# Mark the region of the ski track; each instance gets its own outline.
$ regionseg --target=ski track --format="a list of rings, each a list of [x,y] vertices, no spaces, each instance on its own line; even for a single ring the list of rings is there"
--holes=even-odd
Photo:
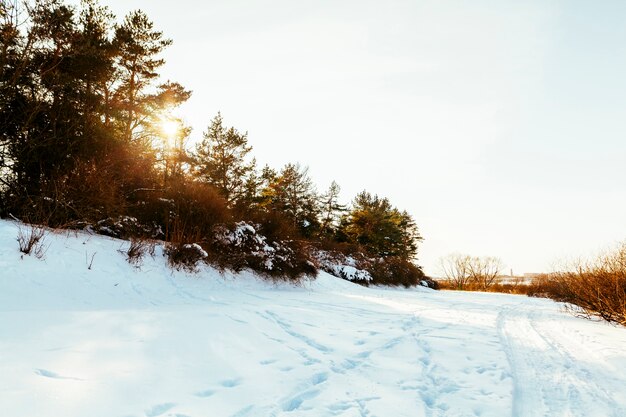
[[[497,325],[503,348],[507,355],[514,379],[513,408],[512,417],[549,416],[570,416],[575,417],[602,416],[621,417],[626,416],[626,409],[618,405],[609,389],[605,388],[607,382],[600,380],[573,356],[567,348],[555,339],[554,335],[540,331],[537,324],[537,312],[527,310],[521,305],[502,308],[498,315]]]

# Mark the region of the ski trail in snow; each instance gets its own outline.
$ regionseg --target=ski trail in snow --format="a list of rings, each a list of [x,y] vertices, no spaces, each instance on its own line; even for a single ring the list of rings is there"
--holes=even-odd
[[[509,361],[514,382],[514,388],[512,400],[512,417],[557,416],[586,417],[592,415],[619,417],[626,416],[626,409],[619,406],[608,390],[603,387],[601,382],[595,379],[593,374],[559,342],[549,334],[538,330],[536,314],[525,306],[504,306],[498,314],[497,327],[503,348]]]
[[[586,416],[590,414],[581,414],[579,410],[584,410],[591,413],[590,405],[596,413],[601,408],[606,415],[613,417],[622,417],[626,416],[626,409],[619,406],[615,401],[609,391],[602,386],[602,381],[598,381],[594,375],[585,367],[584,363],[574,358],[571,352],[560,342],[548,333],[544,333],[537,329],[537,322],[536,313],[531,312],[528,316],[530,326],[554,352],[558,353],[562,359],[567,372],[568,394],[569,402],[568,407],[574,405],[578,413],[572,413],[572,415]],[[580,401],[587,398],[587,401]]]

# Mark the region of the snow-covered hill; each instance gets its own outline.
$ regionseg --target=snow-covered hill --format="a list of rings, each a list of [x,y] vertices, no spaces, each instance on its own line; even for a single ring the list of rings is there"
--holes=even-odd
[[[401,290],[364,288],[324,274],[299,286],[267,283],[249,274],[221,274],[207,267],[194,274],[168,270],[160,248],[137,268],[125,260],[126,242],[77,232],[47,233],[45,259],[19,254],[16,223],[0,221],[0,415],[8,417],[157,417],[373,416],[384,417],[457,416],[543,416],[626,417],[626,329],[571,317],[552,301],[495,294],[437,292],[427,289]]]

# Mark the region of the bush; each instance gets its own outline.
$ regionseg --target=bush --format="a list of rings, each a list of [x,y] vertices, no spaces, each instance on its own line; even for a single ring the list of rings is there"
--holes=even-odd
[[[377,260],[370,265],[369,271],[372,277],[371,284],[380,285],[391,285],[396,286],[401,285],[407,288],[413,286],[422,285],[422,281],[426,282],[431,281],[425,275],[420,267],[407,260],[400,257],[385,257]]]
[[[491,257],[480,257],[453,253],[439,259],[439,267],[446,279],[444,286],[448,289],[476,291],[494,291],[490,288],[498,283],[498,277],[502,268],[502,264],[499,258]]]
[[[164,237],[164,233],[160,225],[155,222],[147,223],[141,221],[135,217],[127,216],[119,216],[114,218],[110,217],[99,221],[92,225],[88,226],[93,232],[112,237],[123,239],[140,239],[147,238],[160,239]]]
[[[28,221],[53,227],[75,227],[77,223],[91,224],[103,218],[119,216],[126,212],[126,203],[119,172],[111,164],[74,161],[71,171],[44,179],[39,183],[37,189],[28,191],[20,187],[8,188],[2,194],[6,211],[17,214],[21,218]]]
[[[517,283],[499,283],[499,282],[491,284],[486,288],[480,283],[472,283],[466,284],[460,289],[456,280],[439,280],[435,282],[438,284],[438,289],[447,290],[473,291],[507,293],[508,294],[516,294],[531,295],[536,288],[536,287],[521,282]]]
[[[18,228],[18,234],[17,239],[20,252],[26,255],[32,254],[41,259],[44,257],[46,249],[43,244],[45,236],[45,230],[42,226],[32,225],[20,225]]]
[[[199,241],[209,238],[215,225],[231,220],[231,215],[223,198],[210,185],[188,181],[178,180],[165,189],[145,188],[133,190],[129,198],[128,215],[101,221],[113,232],[103,232],[116,237],[144,237],[160,239],[177,243],[187,243]],[[110,220],[117,222],[124,218],[130,219],[136,223],[137,227],[131,224],[110,225]]]
[[[326,250],[315,250],[314,255],[317,266],[324,271],[332,275],[349,281],[367,285],[373,279],[369,271],[362,269],[367,260],[363,256],[353,255],[348,255],[336,250],[332,251]]]
[[[575,314],[586,317],[599,317],[609,322],[626,325],[626,241],[614,250],[601,255],[591,261],[578,261],[561,271],[552,273],[542,277],[537,282],[532,295],[539,296],[545,296],[558,301],[570,304],[568,309]]]
[[[166,245],[165,250],[165,254],[168,258],[168,262],[171,267],[179,270],[183,269],[189,272],[196,272],[198,263],[207,258],[208,254],[198,243],[171,243]]]
[[[317,271],[314,265],[309,259],[307,248],[297,241],[291,240],[270,240],[264,235],[258,232],[263,226],[241,221],[230,225],[221,225],[216,227],[210,249],[209,262],[222,269],[230,269],[237,272],[247,268],[257,272],[267,277],[285,279],[297,280],[305,275],[315,275]]]
[[[146,253],[151,254],[149,255],[154,256],[155,248],[155,242],[144,239],[136,238],[132,238],[129,242],[129,248],[124,252],[127,257],[127,261],[131,264],[138,266],[140,265],[142,260]]]

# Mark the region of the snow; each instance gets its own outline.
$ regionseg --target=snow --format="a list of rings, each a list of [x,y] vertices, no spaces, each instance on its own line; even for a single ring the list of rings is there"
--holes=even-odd
[[[185,249],[192,250],[199,254],[201,258],[207,258],[208,254],[200,245],[196,243],[191,243],[193,244],[184,244],[183,246]]]
[[[626,329],[564,314],[560,305],[547,300],[498,294],[438,292],[424,288],[402,289],[365,288],[322,272],[317,279],[297,285],[269,283],[249,273],[221,275],[207,266],[195,274],[168,269],[160,246],[137,267],[130,265],[119,251],[129,247],[127,242],[80,232],[47,232],[45,258],[23,255],[17,250],[17,224],[0,220],[0,415],[12,417],[112,417],[185,417],[305,416],[379,417],[544,416],[618,417],[626,415]]]
[[[366,270],[357,268],[357,261],[352,257],[337,253],[330,253],[319,249],[314,255],[319,265],[320,269],[336,277],[342,278],[354,282],[369,282],[373,279],[370,273]]]

